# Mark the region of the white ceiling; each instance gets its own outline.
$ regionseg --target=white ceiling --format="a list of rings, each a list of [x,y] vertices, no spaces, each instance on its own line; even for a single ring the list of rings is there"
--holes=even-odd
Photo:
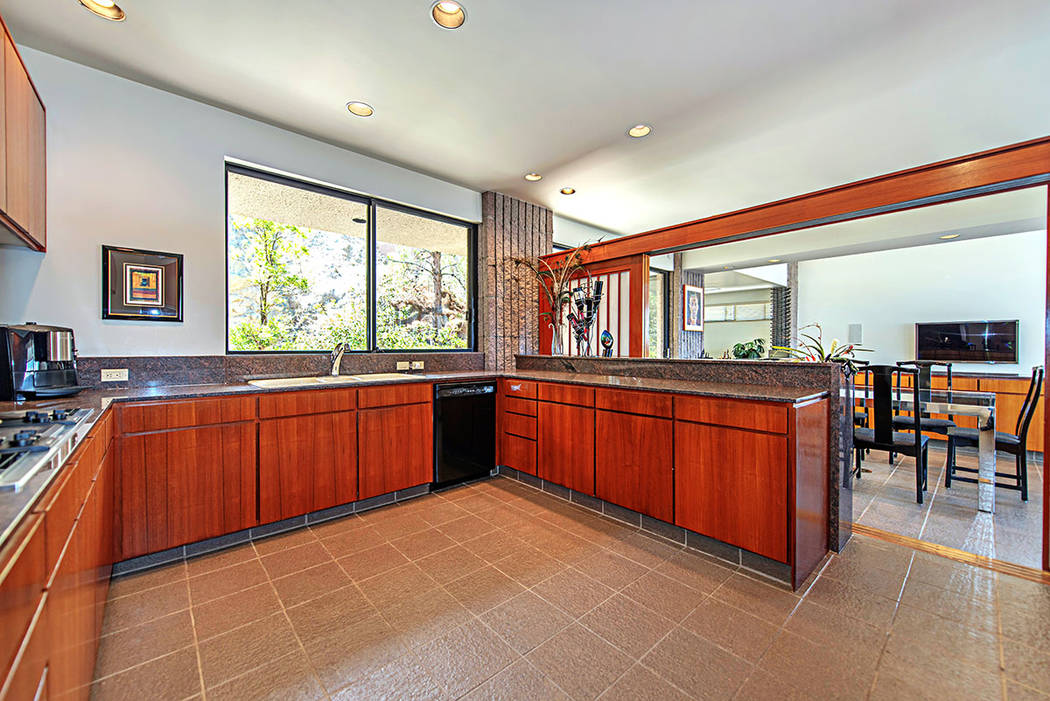
[[[983,237],[1005,235],[1047,229],[1047,187],[1039,187],[991,195],[756,238],[719,244],[683,252],[683,268],[705,272],[740,269],[767,264],[772,260],[791,262],[934,244],[945,244]],[[940,235],[957,235],[955,239],[941,240]]]
[[[1041,0],[881,0],[877,2],[661,0],[464,0],[469,19],[461,31],[439,30],[429,18],[430,0],[339,1],[235,0],[121,0],[129,19],[121,24],[97,19],[72,0],[0,0],[0,10],[18,42],[481,190],[494,189],[544,204],[563,215],[623,234],[689,220],[978,150],[1050,134],[1050,2]],[[370,120],[350,117],[343,106],[350,98],[368,101],[377,111]],[[623,131],[640,120],[653,124],[653,135],[633,141]],[[531,185],[520,176],[535,169],[545,177]],[[557,193],[565,184],[578,189],[570,198]]]

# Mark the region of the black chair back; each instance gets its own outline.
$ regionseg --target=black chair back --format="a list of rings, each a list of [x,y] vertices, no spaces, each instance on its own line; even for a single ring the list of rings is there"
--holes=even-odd
[[[1038,402],[1040,397],[1044,376],[1044,367],[1038,366],[1033,369],[1030,386],[1020,413],[1018,419],[1015,433],[1021,440],[1023,446],[1025,443],[1030,424],[1038,406]]]
[[[932,390],[932,368],[936,366],[946,367],[947,390],[949,402],[951,400],[952,386],[952,362],[921,360],[910,360],[906,361],[898,361],[896,366],[907,368],[912,367],[918,371],[916,389]],[[923,413],[923,418],[929,418],[929,413]],[[900,379],[898,376],[898,392],[900,388]],[[953,418],[950,414],[947,419],[952,420]]]
[[[873,396],[874,439],[876,443],[889,444],[893,443],[894,387],[896,383],[896,400],[899,404],[901,396],[901,375],[911,376],[915,388],[919,387],[919,370],[904,368],[898,365],[869,365],[864,371],[870,375],[870,385]],[[922,427],[921,423],[922,417],[917,405],[914,413],[916,421],[915,426],[916,445],[921,441]],[[918,405],[918,389],[914,391],[914,403]]]

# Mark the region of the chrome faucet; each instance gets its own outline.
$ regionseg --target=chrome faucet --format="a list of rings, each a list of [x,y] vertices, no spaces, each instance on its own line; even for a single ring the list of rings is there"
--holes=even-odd
[[[348,344],[341,342],[336,344],[336,345],[332,352],[333,362],[331,372],[331,376],[338,376],[339,374],[341,361],[344,354],[348,348]]]

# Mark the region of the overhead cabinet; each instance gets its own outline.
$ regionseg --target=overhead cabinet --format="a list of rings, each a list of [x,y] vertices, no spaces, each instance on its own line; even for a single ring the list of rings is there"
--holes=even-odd
[[[46,249],[46,133],[45,109],[5,26],[0,23],[3,45],[0,63],[3,86],[0,108],[0,243],[19,242],[41,251]]]

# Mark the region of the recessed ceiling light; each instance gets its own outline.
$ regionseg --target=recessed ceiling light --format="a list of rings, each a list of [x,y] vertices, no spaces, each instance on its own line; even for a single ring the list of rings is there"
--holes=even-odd
[[[564,195],[571,195],[575,193],[576,191],[574,188],[570,187],[564,187],[559,191]]]
[[[117,21],[123,21],[125,18],[125,12],[112,0],[79,0],[81,5],[93,13],[108,20]]]
[[[644,124],[638,124],[628,129],[627,134],[634,138],[641,138],[649,135],[652,130],[651,126]]]
[[[538,181],[542,179],[542,175],[535,172],[531,172],[524,175],[524,179],[528,181],[533,182]]]
[[[944,234],[946,235],[942,235],[938,238],[945,240],[949,240],[957,238],[961,235],[958,234]]]
[[[465,23],[466,17],[464,8],[457,2],[450,0],[440,0],[433,4],[431,11],[432,18],[438,26],[447,29],[458,29]]]
[[[768,263],[777,263],[781,262],[781,259],[777,259],[773,258],[775,259],[769,259]]]
[[[369,117],[373,115],[374,111],[373,107],[366,103],[358,101],[352,101],[347,103],[346,108],[347,106],[348,111],[357,116],[364,117]]]

